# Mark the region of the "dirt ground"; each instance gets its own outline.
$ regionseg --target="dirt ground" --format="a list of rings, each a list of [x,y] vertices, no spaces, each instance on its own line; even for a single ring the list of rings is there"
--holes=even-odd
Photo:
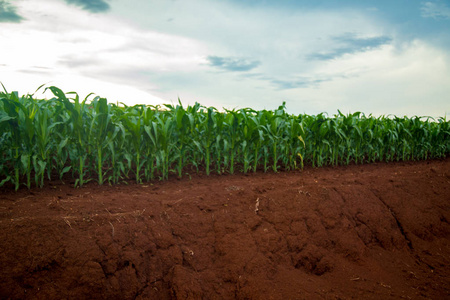
[[[441,299],[450,298],[450,158],[443,160],[331,167],[294,172],[202,176],[136,185],[100,186],[92,184],[77,189],[59,182],[51,182],[43,189],[13,191],[4,189],[0,191],[0,299]]]

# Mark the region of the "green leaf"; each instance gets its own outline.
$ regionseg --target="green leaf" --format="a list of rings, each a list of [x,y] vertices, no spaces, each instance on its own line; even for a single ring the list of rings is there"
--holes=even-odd
[[[11,176],[7,176],[7,178],[3,179],[0,183],[0,187],[4,185],[6,183],[11,180]]]

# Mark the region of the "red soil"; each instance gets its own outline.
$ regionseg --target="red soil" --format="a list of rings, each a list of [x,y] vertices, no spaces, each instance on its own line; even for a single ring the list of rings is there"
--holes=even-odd
[[[217,176],[201,176],[139,185],[99,186],[92,184],[78,189],[52,181],[44,189],[22,190],[16,193],[5,189],[0,192],[0,299],[87,299],[91,298],[128,299],[442,299],[450,297],[450,159],[443,160],[311,169],[299,172]]]

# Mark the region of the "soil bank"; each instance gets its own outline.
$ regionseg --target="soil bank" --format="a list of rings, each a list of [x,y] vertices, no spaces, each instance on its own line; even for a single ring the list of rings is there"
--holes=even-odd
[[[59,182],[49,182],[44,189],[21,190],[17,192],[4,189],[0,191],[0,299],[441,299],[450,298],[450,158],[442,160],[354,165],[343,167],[309,168],[296,172],[201,176],[159,182],[111,186],[91,184],[77,189]]]

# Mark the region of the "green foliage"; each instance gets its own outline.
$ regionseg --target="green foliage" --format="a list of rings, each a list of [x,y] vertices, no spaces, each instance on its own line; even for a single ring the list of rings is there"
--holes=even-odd
[[[450,151],[450,122],[442,118],[436,120],[431,118],[383,116],[377,118],[360,112],[345,115],[340,112],[332,117],[321,114],[314,116],[302,114],[297,116],[288,114],[284,103],[273,111],[256,111],[249,108],[219,112],[215,107],[204,107],[197,103],[192,106],[184,107],[179,100],[177,105],[151,106],[120,106],[108,103],[106,99],[89,95],[82,101],[75,92],[65,93],[56,87],[45,88],[53,93],[54,97],[49,100],[40,100],[31,95],[19,97],[17,92],[8,93],[3,86],[4,92],[0,92],[0,187],[9,181],[15,185],[16,191],[22,183],[30,189],[34,175],[34,185],[43,187],[45,174],[49,180],[56,176],[61,180],[71,174],[75,186],[81,186],[93,179],[100,184],[115,184],[129,180],[140,182],[158,179],[165,180],[173,173],[180,177],[191,172],[224,173],[290,170],[302,169],[305,164],[314,166],[358,164],[380,161],[414,160],[445,157]]]

